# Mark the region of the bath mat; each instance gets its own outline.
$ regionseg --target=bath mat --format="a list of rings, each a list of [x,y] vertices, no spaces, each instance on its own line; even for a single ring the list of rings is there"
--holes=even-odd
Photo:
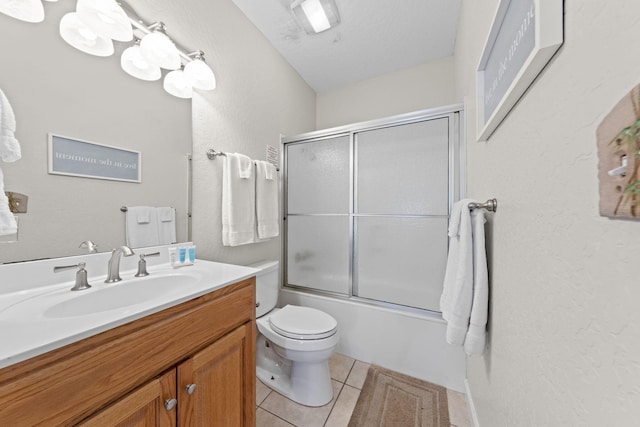
[[[446,388],[373,365],[369,369],[362,389],[348,425],[350,427],[450,427]]]

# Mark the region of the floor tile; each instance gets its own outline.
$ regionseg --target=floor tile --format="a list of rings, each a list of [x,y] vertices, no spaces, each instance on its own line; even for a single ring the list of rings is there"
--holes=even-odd
[[[271,389],[265,385],[257,378],[256,379],[256,406],[260,406],[260,405],[265,399],[269,394],[271,391]]]
[[[350,386],[345,385],[342,389],[326,423],[324,427],[346,427],[349,422],[357,401],[360,394],[360,390]]]
[[[332,381],[334,396],[331,402],[324,406],[320,407],[310,407],[299,404],[288,399],[276,392],[271,392],[261,405],[261,408],[294,425],[301,427],[322,427],[327,419],[340,391],[342,387],[341,383],[336,381]]]
[[[358,361],[356,361],[347,379],[346,384],[347,384],[358,389],[361,389],[363,385],[366,378],[367,372],[370,364]]]
[[[458,427],[471,427],[471,422],[467,404],[465,395],[462,393],[447,389],[447,395],[449,410],[450,423]]]
[[[258,408],[256,412],[256,427],[292,427],[292,425],[272,414],[263,409]]]
[[[334,353],[329,360],[329,365],[331,376],[331,378],[343,383],[345,382],[349,373],[354,365],[355,359],[349,357],[338,353]]]

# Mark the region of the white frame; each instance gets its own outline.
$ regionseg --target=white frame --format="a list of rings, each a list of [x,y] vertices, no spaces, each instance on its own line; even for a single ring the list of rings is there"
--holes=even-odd
[[[97,179],[116,181],[137,183],[141,183],[142,170],[141,169],[142,165],[141,152],[139,151],[124,149],[112,146],[79,139],[74,137],[69,137],[57,134],[49,133],[48,136],[48,174],[70,176]],[[124,153],[131,154],[135,157],[135,161],[137,172],[137,177],[134,179],[121,178],[104,174],[94,173],[96,174],[83,174],[57,170],[54,168],[53,155],[53,146],[55,137],[60,138],[93,146],[100,147],[106,151],[111,151],[115,153],[119,152]]]
[[[499,5],[480,59],[477,71],[476,113],[477,123],[477,141],[486,141],[496,129],[515,105],[562,44],[563,40],[563,0],[533,0],[535,11],[535,45],[511,82],[489,118],[485,122],[484,118],[485,114],[484,103],[486,89],[484,85],[484,75],[486,65],[495,43],[500,34],[502,24],[511,1],[518,0],[501,0]]]

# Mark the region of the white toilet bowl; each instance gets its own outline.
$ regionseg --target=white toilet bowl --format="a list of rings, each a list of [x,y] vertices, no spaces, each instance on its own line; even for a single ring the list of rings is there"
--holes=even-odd
[[[293,401],[309,406],[323,406],[333,399],[333,391],[328,362],[339,341],[336,320],[328,314],[312,308],[287,305],[281,309],[273,308],[277,299],[278,284],[277,279],[277,261],[251,266],[262,270],[256,276],[257,318],[256,375],[265,384]]]
[[[299,330],[292,332],[298,336],[295,338],[282,335],[283,330],[271,323],[272,319],[280,313],[281,309],[275,309],[257,320],[257,324],[259,332],[257,346],[257,376],[265,384],[294,401],[309,406],[321,406],[330,402],[334,396],[328,364],[328,360],[333,353],[338,343],[337,322],[327,314],[311,308],[292,306],[286,306],[283,310],[295,310],[295,314],[299,315],[308,310],[305,314],[327,316],[333,321],[333,326],[324,331],[325,336],[321,338],[313,337],[319,333],[312,334],[308,337],[303,337]]]

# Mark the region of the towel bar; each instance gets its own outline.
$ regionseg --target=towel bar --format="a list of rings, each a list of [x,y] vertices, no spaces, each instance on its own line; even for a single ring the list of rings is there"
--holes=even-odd
[[[475,202],[469,203],[469,208],[470,210],[479,209],[485,209],[491,212],[496,212],[497,210],[497,199],[493,198],[488,200],[484,203],[477,203]]]
[[[208,149],[206,153],[208,159],[213,160],[217,157],[222,156],[226,156],[226,153],[217,151],[213,149]],[[280,169],[276,167],[276,171],[280,171]]]

